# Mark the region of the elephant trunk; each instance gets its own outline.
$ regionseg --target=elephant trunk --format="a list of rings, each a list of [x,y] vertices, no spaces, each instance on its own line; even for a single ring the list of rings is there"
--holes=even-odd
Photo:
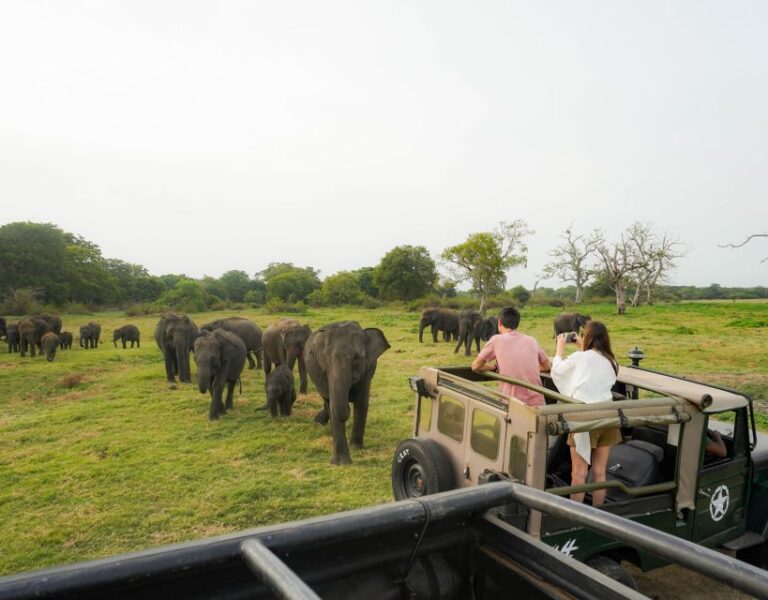
[[[335,365],[333,370],[328,376],[330,409],[332,422],[335,419],[343,424],[349,419],[350,411],[350,391],[352,383],[351,370],[351,366],[341,366]]]
[[[178,340],[174,339],[174,351],[176,355],[180,382],[190,382],[191,380],[190,372],[189,345],[185,339]]]

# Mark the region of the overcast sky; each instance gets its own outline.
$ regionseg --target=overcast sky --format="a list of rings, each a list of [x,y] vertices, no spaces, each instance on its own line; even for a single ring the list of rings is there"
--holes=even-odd
[[[536,233],[529,238],[529,268],[510,271],[507,285],[531,285],[569,223],[583,233],[600,226],[611,237],[638,219],[679,238],[689,249],[670,279],[676,284],[768,285],[768,239],[757,239],[738,251],[717,247],[768,229],[768,35],[768,3],[761,1],[452,2],[448,1],[135,1],[1,1],[0,6],[0,224],[16,221],[52,222],[99,245],[104,255],[144,265],[152,274],[220,275],[231,268],[253,273],[278,260],[321,269],[321,276],[377,264],[387,251],[401,244],[426,245],[433,257],[473,232],[490,230],[501,220],[524,219]]]

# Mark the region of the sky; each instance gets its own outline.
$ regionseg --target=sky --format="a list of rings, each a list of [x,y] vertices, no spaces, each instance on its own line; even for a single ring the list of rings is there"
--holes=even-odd
[[[509,271],[508,286],[534,284],[566,227],[585,233],[600,227],[611,240],[637,220],[678,238],[687,252],[668,279],[673,285],[768,285],[768,238],[757,238],[739,250],[717,247],[768,230],[768,78],[766,74],[768,3],[761,1],[492,1],[474,2],[397,0],[381,1],[75,1],[0,0],[0,224],[18,221],[49,222],[99,245],[104,256],[144,265],[152,274],[181,273],[200,278],[239,268],[253,275],[274,261],[319,268],[321,276],[377,264],[392,247],[405,244],[425,246],[434,258],[472,233],[491,230],[501,221],[524,220],[536,233],[528,238],[528,266]]]

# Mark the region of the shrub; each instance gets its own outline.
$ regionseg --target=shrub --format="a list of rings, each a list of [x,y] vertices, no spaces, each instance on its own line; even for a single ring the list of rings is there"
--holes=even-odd
[[[362,307],[368,309],[376,309],[381,307],[382,303],[378,300],[369,296],[364,296],[362,303]]]
[[[151,303],[137,303],[126,308],[125,312],[127,316],[140,316],[152,314],[158,311],[155,305]]]
[[[5,314],[17,315],[34,314],[43,312],[42,304],[37,300],[38,292],[31,289],[17,289],[12,293],[8,294],[0,305],[0,313]]]
[[[306,312],[307,308],[306,304],[302,302],[291,303],[282,301],[278,298],[270,298],[264,306],[265,311],[270,314],[283,313],[301,313]]]

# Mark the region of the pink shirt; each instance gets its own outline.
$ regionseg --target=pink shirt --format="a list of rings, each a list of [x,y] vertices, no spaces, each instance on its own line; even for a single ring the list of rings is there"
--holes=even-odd
[[[529,382],[536,385],[542,385],[539,368],[548,358],[534,338],[516,331],[512,331],[502,334],[494,335],[477,356],[484,361],[496,360],[500,374]],[[538,406],[545,404],[544,397],[539,393],[505,382],[500,382],[500,390],[529,405]]]

